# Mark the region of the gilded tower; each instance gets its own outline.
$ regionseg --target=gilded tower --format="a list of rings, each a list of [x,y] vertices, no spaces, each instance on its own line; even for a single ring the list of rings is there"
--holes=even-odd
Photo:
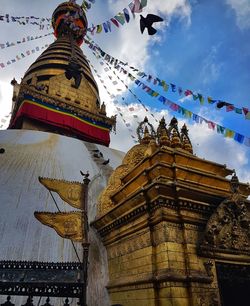
[[[98,88],[92,74],[88,63],[80,47],[83,41],[87,27],[87,21],[85,13],[79,5],[71,2],[64,2],[57,7],[52,16],[52,23],[54,30],[56,41],[49,46],[30,67],[26,72],[20,85],[15,80],[11,82],[14,87],[13,106],[13,113],[9,127],[11,129],[23,129],[47,131],[73,137],[91,142],[102,144],[108,147],[110,140],[109,133],[115,125],[115,117],[109,118],[106,115],[106,109],[105,104],[100,102]]]

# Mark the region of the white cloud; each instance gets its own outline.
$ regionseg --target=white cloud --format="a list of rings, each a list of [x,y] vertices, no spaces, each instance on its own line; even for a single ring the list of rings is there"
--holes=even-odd
[[[151,37],[145,33],[142,35],[139,28],[139,14],[136,14],[136,20],[132,21],[125,25],[115,32],[115,41],[113,44],[109,42],[106,46],[112,55],[130,63],[130,64],[142,69],[149,59],[149,52],[148,48],[152,41],[156,41],[160,40],[158,36],[159,35]],[[155,0],[153,1],[148,1],[148,6],[144,9],[142,14],[145,15],[149,13],[157,14],[161,16],[165,19],[165,23],[159,23],[155,26],[158,28],[164,29],[174,15],[179,17],[183,22],[190,23],[191,13],[191,8],[187,0],[177,0],[167,1]],[[125,7],[127,7],[127,1],[123,1],[109,0],[110,7],[114,15],[120,11]]]
[[[245,29],[250,28],[250,1],[248,0],[226,0],[227,4],[231,6],[235,11],[237,24],[240,29]]]
[[[203,81],[204,84],[206,85],[212,82],[214,82],[219,78],[221,70],[223,66],[223,64],[222,62],[217,60],[217,58],[218,50],[219,46],[212,46],[210,51],[203,61],[201,73],[201,77]]]
[[[218,134],[214,131],[209,129],[203,125],[193,124],[195,125],[189,125],[191,141],[193,145],[195,154],[200,157],[212,161],[222,164],[226,164],[229,169],[235,169],[240,180],[244,182],[250,182],[250,175],[247,169],[249,162],[247,154],[248,154],[248,148],[243,145],[238,143],[232,139],[228,138],[224,138],[223,136]]]

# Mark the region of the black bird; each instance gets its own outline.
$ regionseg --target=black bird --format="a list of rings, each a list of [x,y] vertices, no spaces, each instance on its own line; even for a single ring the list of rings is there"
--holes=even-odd
[[[150,35],[154,35],[157,31],[156,29],[152,27],[153,23],[158,22],[162,22],[163,20],[162,18],[156,15],[152,14],[148,14],[146,17],[146,18],[141,15],[139,16],[141,17],[140,22],[140,27],[142,35],[146,27],[148,30],[148,34]]]
[[[106,165],[109,163],[110,159],[109,159],[107,160],[106,160],[101,164]]]
[[[3,148],[0,149],[0,154],[1,154],[5,153],[5,149]]]
[[[84,177],[86,178],[89,177],[89,171],[86,172],[88,173],[83,173],[80,169],[80,174]]]
[[[75,81],[75,84],[72,86],[77,89],[80,86],[82,78],[82,71],[81,66],[78,61],[75,57],[71,57],[69,61],[69,63],[65,70],[65,77],[69,80],[71,80],[73,77]]]

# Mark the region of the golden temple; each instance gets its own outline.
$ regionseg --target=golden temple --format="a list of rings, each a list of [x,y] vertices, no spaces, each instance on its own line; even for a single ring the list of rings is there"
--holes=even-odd
[[[160,123],[156,134],[146,118],[138,130],[140,144],[135,146],[126,154],[121,165],[111,175],[108,185],[99,198],[99,215],[92,224],[98,231],[107,250],[109,267],[109,279],[108,289],[112,302],[118,305],[135,306],[139,305],[162,306],[245,305],[246,292],[249,287],[250,257],[250,207],[247,198],[250,193],[249,185],[239,183],[233,171],[222,165],[196,157],[193,153],[186,125],[179,132],[177,120],[173,118],[168,128],[163,117]],[[232,291],[232,287],[237,288],[238,296]],[[231,181],[225,177],[233,174]],[[142,129],[145,135],[140,136]]]

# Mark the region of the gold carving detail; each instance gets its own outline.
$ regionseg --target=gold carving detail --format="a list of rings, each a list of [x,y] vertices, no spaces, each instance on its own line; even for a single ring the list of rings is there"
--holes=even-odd
[[[121,165],[117,167],[110,177],[106,188],[101,194],[98,200],[98,216],[102,215],[111,209],[114,205],[111,199],[111,195],[116,191],[122,186],[121,178],[127,174],[140,162],[144,159],[144,155],[148,145],[140,144],[136,145],[128,151],[123,160]]]
[[[40,183],[44,185],[48,190],[56,192],[60,197],[63,200],[73,207],[78,209],[82,209],[83,207],[84,200],[85,196],[85,185],[81,183],[77,182],[72,182],[61,180],[46,178],[39,177],[39,179]]]
[[[245,201],[239,192],[239,185],[236,175],[234,175],[231,181],[231,187],[233,192],[230,198],[223,201],[216,210],[210,218],[207,224],[203,243],[202,247],[209,247],[211,248],[246,252],[250,254],[250,213],[246,205]]]
[[[40,212],[35,212],[34,214],[37,220],[38,220],[43,224],[48,226],[54,229],[57,233],[59,235],[63,238],[69,239],[76,242],[83,242],[84,236],[83,238],[82,220],[82,216],[81,212],[67,212],[63,213],[59,212],[58,213]]]

